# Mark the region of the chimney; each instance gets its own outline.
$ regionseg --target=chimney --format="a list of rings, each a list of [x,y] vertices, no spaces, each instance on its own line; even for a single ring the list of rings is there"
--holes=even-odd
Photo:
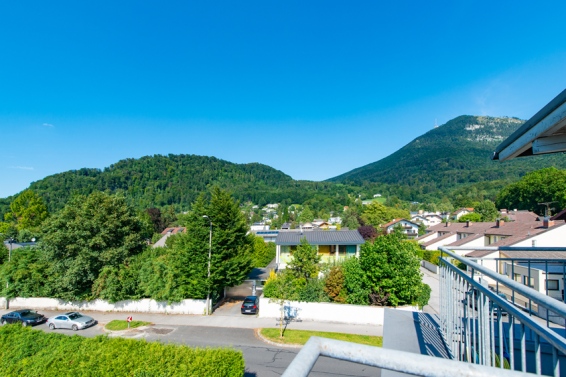
[[[450,222],[448,220],[445,224],[445,227],[449,227],[450,226]]]
[[[497,219],[496,222],[496,226],[497,228],[501,227],[505,224],[504,220],[500,219]]]
[[[554,221],[547,217],[546,216],[543,220],[543,227],[545,228],[549,228],[553,226],[554,226]]]
[[[470,227],[472,224],[472,222],[468,220],[467,222],[466,220],[466,227]]]

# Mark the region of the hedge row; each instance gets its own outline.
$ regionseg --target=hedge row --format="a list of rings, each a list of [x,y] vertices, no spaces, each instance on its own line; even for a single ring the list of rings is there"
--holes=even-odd
[[[229,349],[201,349],[182,346],[103,336],[88,338],[40,331],[15,325],[7,325],[0,328],[0,376],[71,376],[75,377],[90,376],[121,376],[144,377],[187,376],[243,376],[245,366],[242,352]]]

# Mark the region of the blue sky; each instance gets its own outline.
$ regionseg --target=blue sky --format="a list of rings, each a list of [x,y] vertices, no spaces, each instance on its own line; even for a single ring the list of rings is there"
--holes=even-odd
[[[213,156],[237,163],[260,162],[281,170],[296,179],[323,180],[385,157],[420,135],[460,115],[516,116],[526,120],[566,87],[566,40],[563,26],[566,1],[529,2],[525,1],[441,1],[437,2],[321,1],[143,1],[52,2],[24,1],[0,3],[0,138],[3,152],[0,161],[0,198],[16,194],[33,182],[55,173],[84,167],[103,168],[122,159],[157,154],[193,154]]]

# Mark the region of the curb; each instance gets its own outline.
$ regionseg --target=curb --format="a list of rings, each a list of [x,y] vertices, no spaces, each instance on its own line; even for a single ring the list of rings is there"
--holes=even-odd
[[[295,349],[299,349],[303,347],[303,345],[295,344],[285,344],[274,342],[266,338],[261,335],[261,328],[255,328],[254,331],[255,336],[260,340],[270,345],[276,346],[279,347]]]

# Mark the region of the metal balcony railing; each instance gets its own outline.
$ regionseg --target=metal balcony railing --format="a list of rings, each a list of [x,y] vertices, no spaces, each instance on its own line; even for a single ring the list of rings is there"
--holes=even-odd
[[[441,248],[442,254],[440,260],[440,322],[441,330],[453,357],[458,360],[481,365],[546,375],[562,376],[566,375],[566,341],[564,327],[566,316],[566,304],[498,273],[496,269],[488,268],[445,248]],[[537,313],[546,313],[546,318],[540,318],[532,313],[533,304],[538,308]],[[515,301],[516,296],[529,303],[526,308]],[[551,314],[561,326],[547,320]]]

